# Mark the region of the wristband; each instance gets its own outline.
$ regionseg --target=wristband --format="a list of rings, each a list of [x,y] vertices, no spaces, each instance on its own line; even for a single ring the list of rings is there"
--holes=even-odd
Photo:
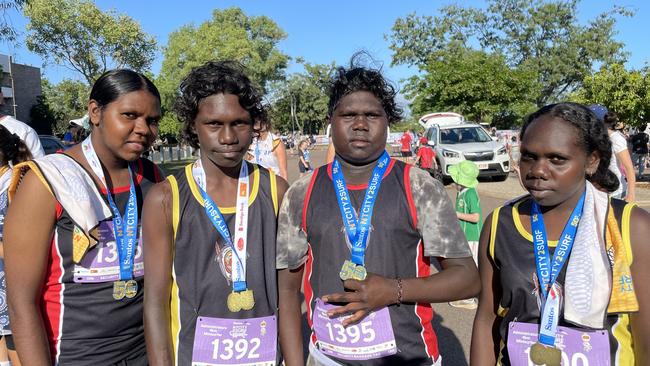
[[[397,284],[397,303],[398,305],[402,303],[403,295],[403,288],[402,279],[398,277],[396,278]]]

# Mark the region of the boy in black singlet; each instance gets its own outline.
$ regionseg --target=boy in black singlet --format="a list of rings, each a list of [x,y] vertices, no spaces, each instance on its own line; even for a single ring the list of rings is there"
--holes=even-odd
[[[361,67],[337,69],[330,92],[329,113],[336,156],[333,162],[298,180],[289,190],[280,211],[277,240],[281,346],[287,366],[303,364],[302,345],[299,291],[303,280],[308,321],[311,331],[309,365],[426,365],[439,364],[441,359],[431,321],[434,316],[431,302],[443,302],[475,296],[479,291],[477,271],[450,201],[441,184],[423,170],[389,158],[384,149],[388,124],[399,120],[401,111],[395,104],[395,92],[379,72]],[[431,276],[430,257],[439,261],[443,270]]]
[[[277,286],[274,262],[277,212],[288,183],[267,169],[243,160],[253,137],[266,121],[261,96],[238,64],[231,62],[209,62],[192,70],[181,84],[175,112],[184,123],[183,132],[185,140],[200,151],[199,159],[152,189],[152,197],[145,202],[144,224],[145,270],[151,277],[145,290],[145,335],[150,363],[156,365],[228,364],[233,365],[275,365],[279,360],[277,349]]]

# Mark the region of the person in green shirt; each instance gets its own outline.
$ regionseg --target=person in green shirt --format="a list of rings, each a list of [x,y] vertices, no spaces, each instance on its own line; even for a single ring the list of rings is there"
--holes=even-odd
[[[461,228],[465,234],[474,260],[478,267],[478,244],[480,235],[482,228],[482,214],[480,204],[480,199],[477,190],[479,169],[475,163],[465,160],[449,168],[449,172],[454,182],[457,189],[456,204],[456,212],[459,220]],[[448,303],[454,307],[473,309],[477,308],[478,303],[476,298],[472,298]]]

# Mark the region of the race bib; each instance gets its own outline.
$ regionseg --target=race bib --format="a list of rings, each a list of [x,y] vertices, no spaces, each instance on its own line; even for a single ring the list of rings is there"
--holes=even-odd
[[[95,247],[88,251],[79,264],[75,265],[74,270],[74,283],[89,283],[112,282],[120,279],[119,252],[114,236],[112,221],[104,221],[99,224],[98,231],[99,241]],[[141,227],[139,227],[139,233],[134,262],[133,278],[144,276],[144,269],[141,234]]]
[[[196,324],[192,358],[192,366],[217,366],[221,365],[258,366],[274,366],[276,362],[277,338],[277,325],[275,316],[246,319],[225,319],[205,317],[198,317]]]
[[[562,352],[562,366],[610,366],[610,351],[608,333],[604,330],[596,330],[590,331],[558,326],[557,330],[555,346],[559,348]],[[538,341],[538,335],[539,325],[529,323],[511,322],[509,326],[508,339],[507,345],[510,362],[512,366],[534,366],[529,355],[531,346]]]
[[[317,345],[322,353],[338,358],[349,360],[368,360],[392,355],[397,353],[397,349],[389,312],[387,307],[372,312],[361,321],[346,327],[341,323],[349,316],[333,318],[328,318],[327,311],[338,306],[323,303],[321,299],[316,299],[313,317],[313,326],[317,341]]]

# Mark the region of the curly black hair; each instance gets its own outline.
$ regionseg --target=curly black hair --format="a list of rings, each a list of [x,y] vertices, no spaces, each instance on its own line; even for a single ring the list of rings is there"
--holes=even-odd
[[[266,109],[262,102],[262,95],[245,73],[243,65],[235,61],[210,61],[200,66],[193,68],[180,84],[180,93],[175,102],[175,113],[183,124],[182,131],[182,139],[195,148],[199,148],[198,137],[193,127],[200,101],[212,95],[223,93],[232,94],[238,96],[240,105],[249,112],[252,120],[259,123],[263,128],[268,128],[268,123]]]
[[[344,97],[352,93],[359,91],[366,91],[371,93],[379,99],[387,116],[389,125],[402,119],[402,109],[396,104],[395,99],[397,92],[392,84],[384,78],[379,69],[375,69],[365,66],[361,66],[357,64],[358,59],[367,55],[364,53],[358,53],[352,56],[349,68],[339,67],[334,70],[329,92],[328,117],[332,116],[340,101]]]
[[[590,176],[586,176],[587,179],[599,188],[613,193],[619,186],[619,182],[614,173],[609,170],[610,161],[612,157],[611,142],[605,126],[590,109],[583,105],[576,103],[565,102],[545,106],[528,116],[521,129],[520,136],[520,141],[523,140],[525,133],[532,122],[541,117],[553,117],[561,119],[573,126],[578,133],[578,137],[577,141],[587,155],[596,151],[600,159],[598,167],[595,173]]]

